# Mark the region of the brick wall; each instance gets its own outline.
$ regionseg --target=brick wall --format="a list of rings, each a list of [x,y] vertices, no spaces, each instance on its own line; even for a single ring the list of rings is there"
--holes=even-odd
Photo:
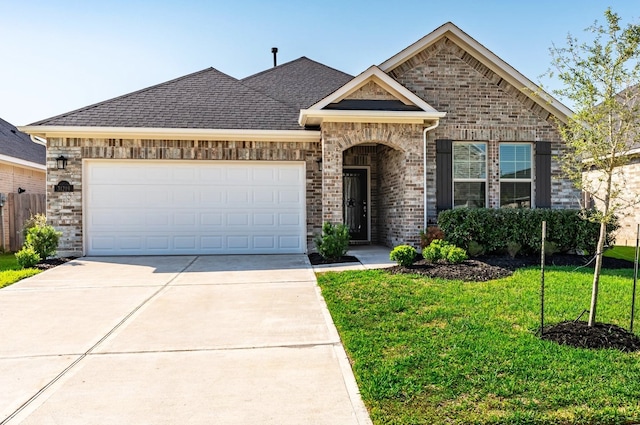
[[[19,188],[25,189],[26,193],[37,194],[41,194],[45,193],[45,185],[46,177],[45,172],[21,167],[4,163],[0,163],[0,193],[8,194],[9,193],[17,193]],[[7,204],[4,205],[3,212],[2,224],[4,231],[4,245],[0,240],[0,250],[4,246],[8,251],[9,247],[9,213],[7,209]]]
[[[82,159],[89,159],[210,160],[306,161],[307,244],[311,248],[313,235],[321,231],[321,181],[317,161],[320,157],[320,144],[312,142],[299,143],[291,142],[253,142],[181,140],[105,139],[79,138],[52,138],[48,140],[47,163],[49,173],[47,183],[47,205],[48,217],[54,226],[63,233],[60,242],[59,255],[83,255],[82,200]],[[74,193],[54,192],[53,186],[64,179],[74,186]],[[55,158],[62,154],[69,159],[66,170],[56,170]]]
[[[635,246],[637,235],[637,225],[640,224],[640,158],[632,157],[626,166],[619,168],[618,172],[614,175],[613,186],[622,189],[617,200],[621,205],[621,207],[616,214],[618,216],[620,228],[616,233],[615,245]],[[595,172],[584,173],[585,186],[589,180],[595,183],[590,190],[588,185],[584,189],[603,197],[605,192],[596,189],[600,184],[596,183],[600,174]],[[602,203],[593,197],[596,206],[602,209]]]
[[[444,38],[391,71],[389,75],[398,81],[439,111],[447,112],[447,116],[440,120],[440,127],[428,133],[427,174],[428,215],[430,220],[436,220],[435,139],[449,139],[459,141],[488,141],[489,165],[489,207],[499,206],[499,181],[496,176],[497,170],[497,146],[499,142],[524,142],[547,141],[552,143],[552,154],[556,157],[565,154],[565,148],[548,112],[448,39]],[[555,158],[552,162],[552,208],[578,207],[580,193],[563,175],[558,162]]]

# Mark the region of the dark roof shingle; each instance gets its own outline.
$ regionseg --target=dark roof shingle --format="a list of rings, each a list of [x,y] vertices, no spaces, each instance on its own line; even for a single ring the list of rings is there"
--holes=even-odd
[[[135,92],[34,123],[31,125],[92,126],[121,127],[221,129],[255,129],[280,130],[299,129],[297,122],[298,111],[294,108],[244,85],[237,80],[213,68],[209,68],[198,72]]]
[[[299,109],[307,107],[331,93],[351,79],[349,75],[303,57],[243,79],[238,80],[215,69],[210,68],[141,90],[37,122],[30,125],[165,128],[281,130],[299,130],[298,117]]]
[[[16,127],[0,118],[0,155],[4,155],[10,157],[43,165],[46,163],[46,150],[45,146],[33,142],[28,135],[17,130]]]
[[[341,71],[334,69],[305,57],[295,60],[247,77],[241,80],[246,85],[294,107],[298,110],[307,108],[321,100],[341,87],[354,77]]]

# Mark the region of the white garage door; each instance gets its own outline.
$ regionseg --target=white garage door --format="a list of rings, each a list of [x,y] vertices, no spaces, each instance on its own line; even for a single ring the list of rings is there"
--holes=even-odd
[[[86,251],[88,255],[136,255],[252,253],[302,253],[306,251],[305,177],[304,162],[187,161],[94,161],[85,162],[85,219]]]

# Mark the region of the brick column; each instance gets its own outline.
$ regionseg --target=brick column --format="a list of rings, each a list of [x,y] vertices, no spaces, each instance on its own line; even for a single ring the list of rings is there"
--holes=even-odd
[[[322,165],[322,218],[323,222],[328,221],[335,224],[343,222],[343,210],[342,206],[343,200],[342,172],[343,164],[343,158],[342,151],[338,143],[332,142],[326,139],[323,143],[322,156],[323,160]]]

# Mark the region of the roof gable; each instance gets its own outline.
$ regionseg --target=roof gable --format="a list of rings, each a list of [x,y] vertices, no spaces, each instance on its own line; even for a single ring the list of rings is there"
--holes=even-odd
[[[45,169],[46,157],[46,148],[42,144],[34,143],[31,139],[29,135],[18,131],[16,127],[0,118],[0,160],[18,165],[27,166],[32,168]]]
[[[566,122],[568,116],[572,114],[571,110],[549,94],[539,89],[538,85],[534,83],[496,55],[452,23],[448,22],[379,65],[380,69],[388,74],[400,74],[405,70],[411,68],[413,59],[421,53],[431,48],[442,39],[446,38],[457,45],[474,58],[542,107],[562,121]]]
[[[396,122],[421,123],[443,117],[446,113],[441,113],[375,66],[371,67],[323,99],[306,109],[301,110],[299,121],[302,126],[315,126],[320,124],[324,121]]]

